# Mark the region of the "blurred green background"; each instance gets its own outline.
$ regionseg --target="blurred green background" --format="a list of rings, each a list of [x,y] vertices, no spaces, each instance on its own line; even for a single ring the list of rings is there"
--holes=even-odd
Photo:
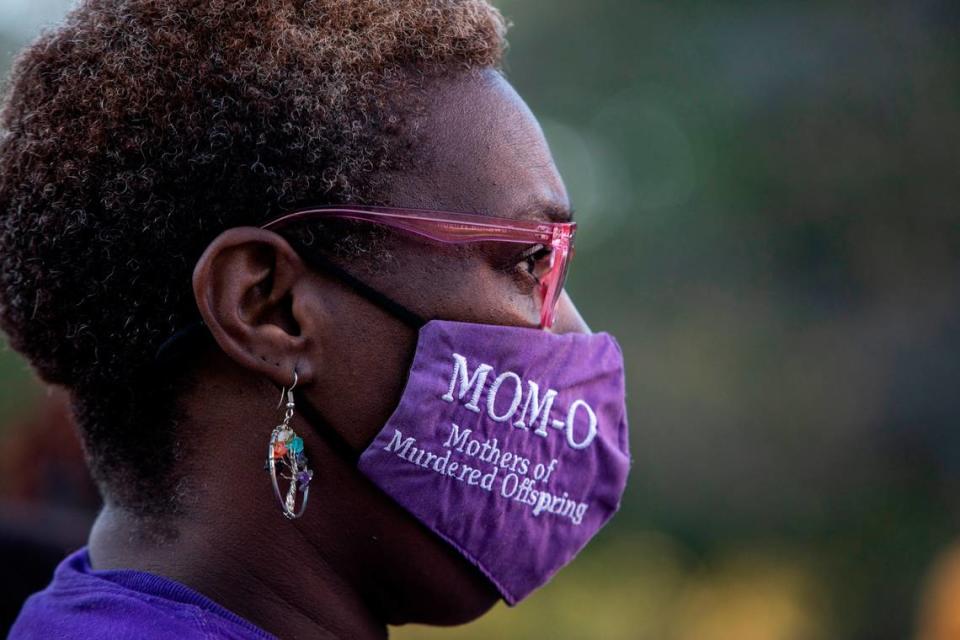
[[[626,352],[634,467],[621,512],[568,569],[514,610],[501,605],[479,622],[456,629],[400,628],[394,634],[402,638],[600,638],[733,639],[902,638],[914,636],[924,580],[936,556],[954,541],[960,483],[960,395],[957,391],[960,339],[960,223],[960,4],[944,0],[907,2],[800,1],[630,2],[607,0],[506,0],[496,3],[512,21],[507,74],[540,119],[570,192],[582,228],[568,289],[592,327],[614,332]],[[0,0],[0,68],[6,71],[14,51],[67,9],[60,0]],[[24,364],[8,351],[0,354],[0,427],[18,418],[39,395]]]

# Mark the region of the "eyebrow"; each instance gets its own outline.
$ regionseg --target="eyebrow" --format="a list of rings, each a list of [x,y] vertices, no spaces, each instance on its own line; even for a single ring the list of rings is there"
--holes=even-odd
[[[545,218],[551,222],[569,222],[573,221],[574,211],[571,207],[552,201],[542,201],[538,200],[530,204],[523,207],[515,213],[513,217],[520,219],[524,219],[541,220]]]

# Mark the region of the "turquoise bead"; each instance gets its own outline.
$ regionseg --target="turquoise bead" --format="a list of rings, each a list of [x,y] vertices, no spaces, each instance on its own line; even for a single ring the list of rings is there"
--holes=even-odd
[[[301,437],[297,436],[289,441],[288,445],[288,449],[294,453],[294,454],[302,452],[303,448],[303,441]]]

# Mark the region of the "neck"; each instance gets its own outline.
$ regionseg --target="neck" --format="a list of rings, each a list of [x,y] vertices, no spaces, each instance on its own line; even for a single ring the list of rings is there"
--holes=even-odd
[[[275,398],[273,388],[259,380],[250,380],[214,359],[209,366],[219,372],[220,380],[207,384],[205,393],[193,388],[182,400],[190,413],[205,419],[185,421],[179,425],[184,443],[203,442],[202,450],[184,445],[185,484],[179,487],[181,511],[174,520],[147,520],[108,500],[91,530],[88,545],[93,569],[127,568],[153,573],[178,581],[279,638],[355,638],[366,640],[387,638],[386,616],[377,607],[391,601],[380,589],[375,570],[364,563],[366,537],[350,534],[357,526],[352,517],[357,510],[349,491],[356,479],[349,468],[318,441],[309,444],[311,466],[324,472],[316,481],[304,518],[289,521],[282,515],[262,466],[268,436],[277,416],[271,401],[263,402],[259,397]],[[223,397],[212,397],[210,389],[227,389]],[[295,428],[303,435],[310,433],[306,425],[298,423]],[[210,464],[208,451],[216,451],[216,462]],[[253,398],[247,403],[236,399]]]
[[[180,524],[175,538],[160,539],[150,534],[151,526],[124,510],[107,504],[98,516],[88,540],[91,563],[95,570],[126,568],[158,574],[184,584],[279,638],[344,638],[375,639],[388,637],[386,626],[372,611],[355,583],[341,573],[328,556],[330,549],[313,546],[301,535],[273,535],[263,530],[253,530],[253,544],[246,544],[235,535],[224,536],[223,527],[212,528],[200,519]],[[286,571],[277,569],[283,563],[291,567]],[[299,537],[299,545],[290,539]]]

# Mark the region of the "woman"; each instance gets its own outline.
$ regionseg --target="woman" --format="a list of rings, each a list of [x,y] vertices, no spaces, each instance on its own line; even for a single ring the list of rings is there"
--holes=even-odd
[[[536,120],[499,71],[506,27],[499,13],[484,2],[339,0],[230,3],[138,0],[84,1],[20,56],[3,111],[0,153],[0,289],[3,329],[45,381],[68,388],[91,469],[105,501],[87,545],[61,562],[49,587],[26,601],[11,637],[82,638],[109,633],[152,638],[385,637],[387,623],[457,624],[475,619],[501,598],[513,605],[545,582],[577,553],[618,508],[629,466],[620,351],[608,334],[592,334],[561,287],[574,246],[567,195]]]

